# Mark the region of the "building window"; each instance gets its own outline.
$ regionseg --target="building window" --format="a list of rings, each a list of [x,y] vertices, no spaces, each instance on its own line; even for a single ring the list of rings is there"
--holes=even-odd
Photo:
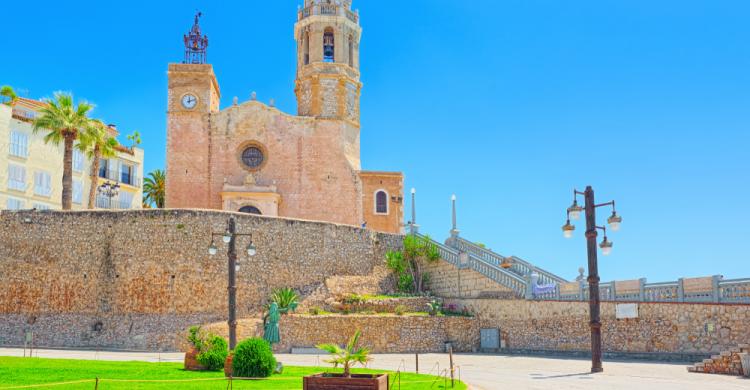
[[[388,195],[386,191],[382,190],[378,190],[375,195],[375,214],[388,214]]]
[[[80,204],[82,204],[83,196],[83,185],[82,181],[78,179],[74,179],[73,181],[72,194],[72,199],[73,203]]]
[[[75,149],[73,152],[73,169],[75,172],[79,172],[79,173],[83,171],[84,159],[84,155],[82,154],[84,153],[79,150]]]
[[[239,212],[250,214],[258,215],[262,215],[261,211],[256,207],[252,206],[245,206],[241,208],[240,207]]]
[[[125,184],[133,185],[134,184],[133,179],[133,166],[125,164],[121,164],[120,177],[120,182],[124,183]]]
[[[253,145],[244,149],[241,156],[241,160],[245,166],[251,169],[256,169],[260,168],[263,164],[265,159],[263,152],[260,147]]]
[[[49,205],[41,203],[34,203],[33,206],[34,209],[43,211],[46,210],[50,210],[51,208]]]
[[[28,135],[24,133],[17,131],[11,131],[10,136],[10,150],[9,152],[11,156],[26,158],[28,157]]]
[[[24,208],[24,201],[22,200],[17,199],[13,198],[8,198],[7,201],[7,209],[10,210],[20,210]]]
[[[26,191],[26,172],[25,167],[17,165],[9,164],[8,167],[8,188],[13,190],[22,191]]]
[[[354,40],[353,36],[350,35],[348,41],[348,57],[349,65],[350,67],[354,67]]]
[[[309,32],[305,31],[303,35],[303,47],[304,65],[308,65],[310,62],[310,49]]]
[[[112,178],[108,176],[110,163],[110,160],[106,159],[102,159],[101,161],[100,159],[99,173],[99,177],[104,178]]]
[[[324,62],[335,62],[335,49],[334,32],[332,28],[329,27],[325,29],[323,40],[323,45],[324,59],[323,57]]]
[[[44,196],[50,196],[52,191],[51,186],[51,177],[49,173],[43,171],[35,172],[34,179],[34,191],[35,195]]]
[[[129,209],[133,208],[132,206],[134,195],[133,197],[133,193],[125,191],[121,191],[119,195],[119,208],[122,209]]]

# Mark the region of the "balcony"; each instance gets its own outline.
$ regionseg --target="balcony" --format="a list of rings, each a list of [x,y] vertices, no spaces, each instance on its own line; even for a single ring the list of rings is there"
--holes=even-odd
[[[346,16],[351,21],[355,23],[359,23],[359,16],[358,12],[354,12],[346,7],[333,4],[316,4],[300,9],[298,16],[298,20],[301,20],[311,16],[319,15],[328,16]]]
[[[99,169],[99,177],[105,179],[117,182],[118,183],[135,187],[141,187],[141,179],[134,174],[126,171],[113,170],[103,169]]]

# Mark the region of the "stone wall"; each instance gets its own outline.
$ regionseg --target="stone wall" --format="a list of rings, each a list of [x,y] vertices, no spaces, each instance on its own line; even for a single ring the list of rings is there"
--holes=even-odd
[[[637,319],[616,319],[616,303],[603,301],[601,308],[603,349],[610,352],[678,354],[716,354],[750,341],[750,305],[651,303],[638,303]],[[502,337],[509,350],[586,351],[590,348],[588,302],[571,302],[477,299],[448,299],[446,303],[468,308],[471,313],[476,313],[481,328],[500,328]]]
[[[373,353],[412,353],[445,352],[445,342],[452,342],[456,352],[470,352],[480,342],[476,319],[467,317],[385,316],[331,315],[320,316],[292,315],[283,317],[280,326],[281,342],[277,348],[281,352],[290,352],[292,348],[308,348],[323,343],[345,344],[348,339],[357,330],[363,331],[361,345],[370,347]]]
[[[497,283],[475,271],[470,269],[460,269],[443,260],[440,260],[434,264],[430,264],[424,269],[430,274],[430,281],[428,285],[430,292],[437,296],[449,298],[476,298],[480,297],[503,298],[511,298],[515,297],[514,292],[508,288]]]
[[[376,233],[349,226],[212,211],[190,210],[144,210],[140,211],[34,212],[0,212],[0,311],[0,345],[21,345],[28,322],[34,318],[35,345],[54,347],[97,347],[139,349],[175,349],[174,333],[191,325],[225,320],[227,310],[227,266],[226,245],[217,237],[218,254],[212,258],[208,253],[211,232],[224,232],[229,217],[236,218],[238,233],[253,233],[252,239],[258,249],[256,257],[250,258],[243,251],[250,237],[239,237],[238,312],[240,317],[256,314],[273,288],[292,287],[306,295],[325,288],[326,279],[332,276],[351,276],[359,283],[384,261],[385,251],[400,246],[401,236]],[[392,282],[382,271],[367,282],[385,292],[391,290]]]

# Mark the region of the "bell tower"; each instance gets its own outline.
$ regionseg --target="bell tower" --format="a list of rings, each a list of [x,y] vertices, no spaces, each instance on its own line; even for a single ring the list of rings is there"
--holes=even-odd
[[[297,42],[297,72],[295,92],[297,97],[299,115],[327,119],[344,120],[359,126],[360,113],[359,109],[361,88],[359,68],[359,46],[361,35],[361,28],[359,24],[359,13],[351,10],[351,0],[304,0],[304,7],[298,10],[298,20],[295,25],[295,38]]]
[[[211,65],[206,63],[207,57],[208,37],[201,32],[199,22],[200,12],[195,17],[193,28],[183,37],[185,49],[183,62],[168,64],[168,88],[166,186],[166,205],[170,208],[198,207],[209,208],[211,199],[209,187],[210,177],[210,142],[209,129],[211,116],[219,111],[220,90]]]

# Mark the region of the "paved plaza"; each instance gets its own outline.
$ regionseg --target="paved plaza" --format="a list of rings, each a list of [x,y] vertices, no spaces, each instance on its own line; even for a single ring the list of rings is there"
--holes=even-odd
[[[459,369],[461,378],[476,390],[511,389],[644,389],[678,390],[690,389],[713,390],[750,389],[750,379],[719,375],[691,374],[686,371],[686,364],[672,364],[643,362],[605,361],[605,372],[593,375],[588,373],[590,361],[579,359],[573,359],[467,354],[456,354],[454,360]],[[159,353],[57,350],[36,350],[33,356],[43,358],[79,359],[94,360],[166,362],[183,362],[184,353]],[[373,368],[415,371],[415,356],[406,354],[377,354],[369,366]],[[420,373],[438,374],[448,366],[448,356],[444,354],[427,354],[419,356]],[[313,366],[325,366],[323,355],[296,355],[280,354],[276,357],[286,365]],[[23,349],[0,348],[0,356],[23,356]]]

